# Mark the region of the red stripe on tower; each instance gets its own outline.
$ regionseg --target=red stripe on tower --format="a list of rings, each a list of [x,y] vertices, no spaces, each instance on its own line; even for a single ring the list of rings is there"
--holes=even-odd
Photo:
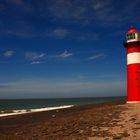
[[[140,33],[135,29],[133,28],[135,27],[131,27],[126,34],[126,39],[125,46],[127,50],[127,103],[136,103],[140,102]]]

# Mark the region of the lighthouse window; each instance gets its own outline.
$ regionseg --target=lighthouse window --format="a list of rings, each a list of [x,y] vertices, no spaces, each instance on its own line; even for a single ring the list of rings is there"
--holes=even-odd
[[[126,38],[128,39],[126,40],[135,39],[135,33],[130,33],[132,34],[127,34]]]
[[[135,39],[135,34],[133,32],[131,35],[132,40],[133,39]]]

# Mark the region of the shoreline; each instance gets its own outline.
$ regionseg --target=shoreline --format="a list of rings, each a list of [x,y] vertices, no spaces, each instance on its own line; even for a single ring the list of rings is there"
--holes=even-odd
[[[78,106],[74,106],[74,107],[57,110],[53,110],[40,112],[36,112],[18,115],[1,117],[0,120],[0,139],[5,140],[28,140],[32,139],[37,140],[90,140],[130,140],[134,139],[138,140],[140,136],[140,104],[128,104],[124,101],[115,101],[113,102],[103,103]]]
[[[112,101],[95,102],[91,103],[77,104],[71,104],[63,105],[55,106],[51,106],[39,108],[29,108],[17,109],[5,110],[1,110],[0,113],[0,118],[3,117],[17,115],[32,113],[37,112],[47,111],[56,110],[62,109],[69,108],[76,106],[85,106],[90,105],[88,106],[93,105],[104,104],[108,103],[115,102],[119,101],[122,102],[123,100],[120,101],[119,98],[118,100]]]
[[[50,107],[41,108],[35,109],[28,109],[14,110],[10,113],[1,113],[0,116],[1,117],[11,116],[16,115],[26,114],[31,113],[38,112],[49,111],[54,110],[58,110],[67,108],[74,107],[74,105],[66,105],[64,106]],[[5,111],[0,111],[3,112]]]

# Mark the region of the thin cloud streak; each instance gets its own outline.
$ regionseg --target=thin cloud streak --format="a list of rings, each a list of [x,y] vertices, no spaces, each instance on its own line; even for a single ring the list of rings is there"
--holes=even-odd
[[[25,58],[30,61],[42,59],[45,57],[45,53],[41,53],[33,52],[26,52],[25,54]]]
[[[90,60],[94,60],[104,58],[107,56],[104,54],[97,54],[92,56],[91,56],[87,59]]]
[[[57,57],[63,58],[67,58],[73,56],[73,54],[68,52],[67,50],[65,51]]]
[[[40,61],[35,61],[31,62],[31,65],[39,64],[43,63]]]
[[[49,56],[48,54],[48,58],[51,59],[65,59],[69,58],[73,56],[73,53],[69,52],[66,50],[64,52],[56,55],[51,55]]]

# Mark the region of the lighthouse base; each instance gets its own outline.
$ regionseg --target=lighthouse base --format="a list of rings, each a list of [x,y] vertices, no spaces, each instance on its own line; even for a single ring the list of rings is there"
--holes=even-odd
[[[127,101],[127,103],[140,103],[140,101]]]

